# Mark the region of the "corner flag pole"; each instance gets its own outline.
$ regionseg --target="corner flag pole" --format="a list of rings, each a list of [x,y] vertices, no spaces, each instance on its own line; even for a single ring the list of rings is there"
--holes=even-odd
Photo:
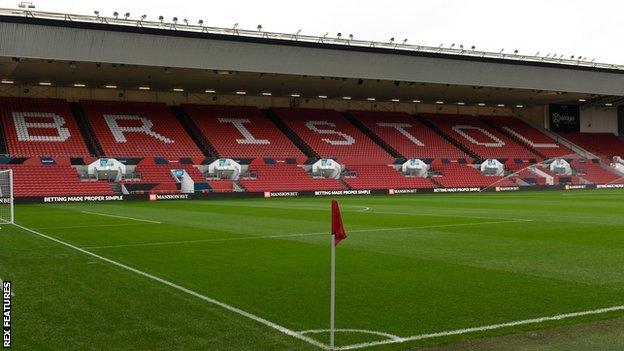
[[[343,240],[348,237],[344,228],[339,208],[337,201],[332,200],[332,213],[331,236],[331,254],[330,285],[330,335],[329,350],[333,351],[335,348],[335,286],[336,246]]]
[[[330,340],[329,344],[330,350],[334,351],[335,339],[335,263],[336,248],[335,241],[335,235],[336,234],[332,233],[331,238],[331,262],[330,285]]]

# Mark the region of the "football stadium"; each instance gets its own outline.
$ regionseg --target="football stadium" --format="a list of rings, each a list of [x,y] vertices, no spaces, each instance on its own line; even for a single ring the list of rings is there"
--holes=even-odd
[[[345,33],[318,36],[253,29],[212,27],[203,22],[94,11],[92,15],[40,11],[28,2],[16,9],[0,9],[0,277],[3,288],[3,347],[18,350],[550,350],[624,350],[624,126],[624,66],[599,62],[582,56],[544,55],[483,51],[471,45],[422,46],[404,40],[366,41]]]

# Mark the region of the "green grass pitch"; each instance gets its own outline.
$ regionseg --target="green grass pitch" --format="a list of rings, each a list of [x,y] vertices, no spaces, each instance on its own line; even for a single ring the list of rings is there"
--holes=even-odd
[[[15,210],[17,223],[47,237],[8,224],[0,229],[0,278],[13,282],[13,350],[322,350],[328,339],[329,260],[330,198],[306,198],[17,205]],[[337,345],[343,349],[374,350],[403,350],[586,323],[624,316],[624,191],[581,191],[344,197],[339,199],[349,238],[337,247]],[[539,318],[614,307],[597,313],[546,321]],[[533,319],[537,321],[510,325],[506,323]],[[605,337],[604,344],[616,342]]]

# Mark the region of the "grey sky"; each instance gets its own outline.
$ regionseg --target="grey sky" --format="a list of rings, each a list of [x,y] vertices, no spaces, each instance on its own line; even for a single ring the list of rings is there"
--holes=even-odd
[[[333,36],[340,31],[345,36],[351,33],[357,38],[385,41],[392,37],[399,41],[408,38],[410,43],[437,46],[443,43],[447,46],[453,43],[469,46],[476,45],[478,49],[498,52],[502,48],[509,53],[516,49],[525,54],[552,54],[579,55],[609,63],[624,64],[624,0],[596,0],[592,1],[564,0],[401,0],[389,1],[350,0],[280,1],[233,1],[109,0],[105,1],[93,0],[78,1],[60,0],[31,0],[37,6],[37,10],[86,14],[91,14],[97,9],[104,15],[112,16],[113,10],[120,13],[130,12],[135,19],[146,13],[148,19],[155,20],[162,14],[169,20],[174,16],[196,23],[201,17],[207,25],[227,27],[239,22],[241,28],[254,29],[260,23],[265,30],[292,33],[302,28],[304,34],[322,35],[328,32]],[[0,7],[17,7],[18,0],[0,0]]]

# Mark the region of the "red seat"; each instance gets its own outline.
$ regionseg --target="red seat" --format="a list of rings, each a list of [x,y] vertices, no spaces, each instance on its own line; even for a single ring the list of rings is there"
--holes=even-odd
[[[451,188],[466,187],[475,187],[504,186],[514,186],[516,185],[514,181],[508,178],[497,176],[491,176],[485,175],[478,170],[469,165],[456,163],[451,163],[449,164],[444,164],[436,168],[436,171],[442,172],[442,176],[434,178],[435,181],[445,187]]]
[[[299,109],[277,108],[272,110],[309,146],[323,158],[333,158],[342,164],[387,164],[392,163],[393,159],[390,155],[336,111],[317,109]]]
[[[202,153],[166,105],[160,103],[116,102],[82,101],[81,103],[106,156],[113,157],[167,157],[171,158],[188,157],[201,157]]]
[[[18,197],[37,196],[68,196],[91,195],[113,195],[113,192],[107,181],[83,181],[79,180],[78,175],[75,169],[68,165],[11,165],[0,167],[3,169],[13,169],[14,189],[14,195]]]
[[[483,118],[487,120],[506,131],[510,135],[514,137],[516,141],[520,142],[527,147],[538,152],[548,158],[553,158],[565,156],[575,155],[575,152],[560,144],[547,135],[543,133],[531,126],[516,118],[507,116],[484,116]]]
[[[250,166],[250,171],[256,174],[257,178],[241,178],[240,182],[249,191],[261,192],[266,191],[303,191],[326,190],[343,190],[344,188],[337,179],[313,178],[300,167],[296,165],[283,163],[274,164],[262,164]]]
[[[405,176],[395,169],[386,165],[360,165],[358,166],[349,166],[349,170],[355,172],[355,177],[347,177],[343,179],[352,189],[389,189],[387,188],[402,189],[433,188],[436,186],[431,181],[426,178],[409,176]]]
[[[183,105],[183,108],[208,141],[214,146],[220,156],[232,158],[259,158],[263,157],[284,158],[297,158],[304,157],[303,153],[283,134],[271,120],[255,107],[235,106],[200,105]]]
[[[585,160],[582,162],[579,160],[573,160],[571,163],[572,168],[575,170],[578,175],[578,177],[583,178],[588,181],[595,184],[601,184],[620,183],[624,184],[624,177],[623,177],[603,168],[599,163],[594,163],[590,160]]]
[[[5,134],[8,151],[11,156],[88,156],[89,152],[80,131],[77,123],[65,100],[49,99],[9,98],[0,98],[0,115]]]
[[[426,114],[422,116],[435,125],[447,134],[483,158],[519,158],[524,159],[537,157],[537,156],[506,135],[501,133],[478,118],[473,116],[461,115],[442,115]]]
[[[350,113],[384,141],[403,156],[407,158],[447,158],[454,159],[469,157],[465,153],[419,121],[407,113],[397,112],[351,111]]]
[[[568,132],[559,132],[563,137],[608,162],[612,161],[613,156],[617,156],[624,157],[624,140],[617,136],[611,133],[590,133]]]

